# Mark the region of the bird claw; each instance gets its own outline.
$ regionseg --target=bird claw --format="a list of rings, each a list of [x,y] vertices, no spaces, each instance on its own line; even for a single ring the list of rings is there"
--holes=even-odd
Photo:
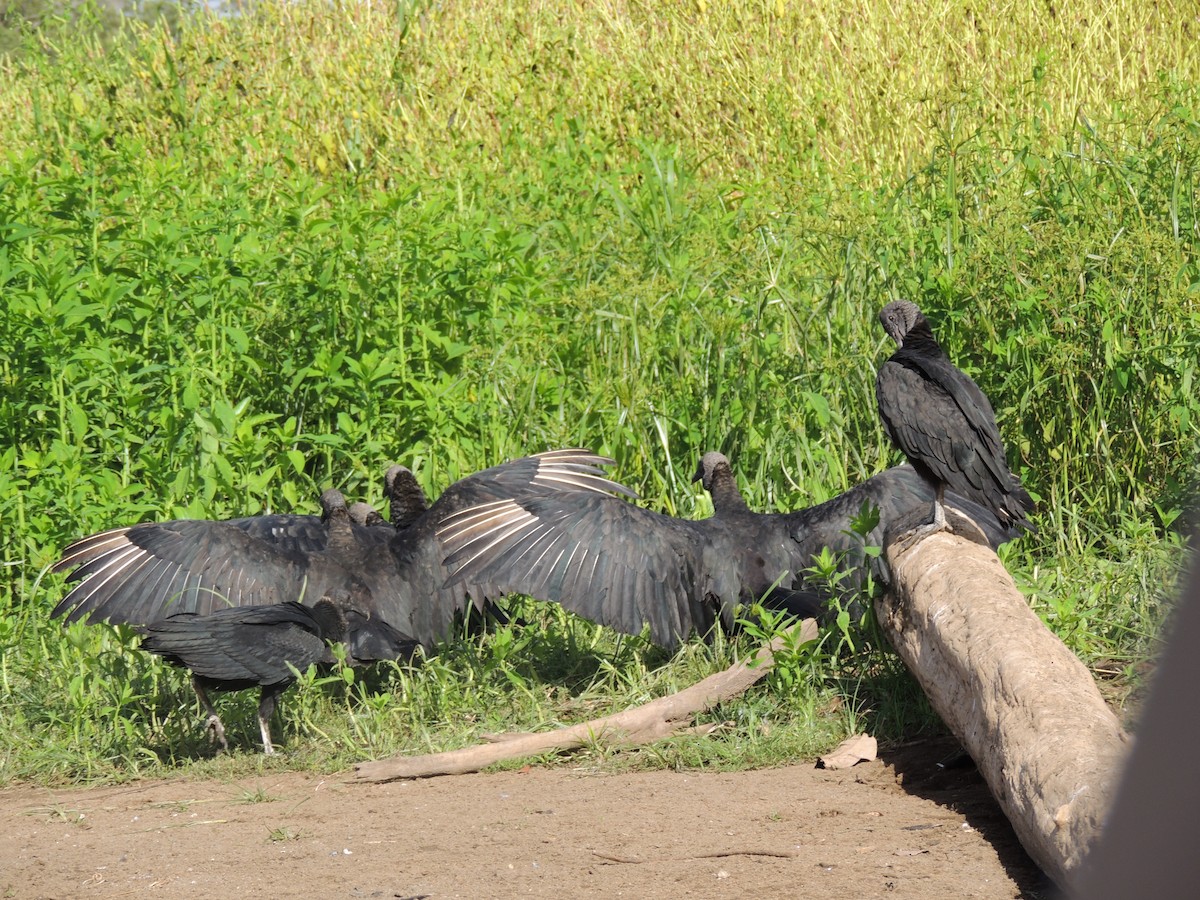
[[[945,520],[929,522],[916,527],[906,533],[897,541],[898,547],[901,551],[908,551],[920,541],[933,534],[944,531],[948,532],[953,531]]]
[[[212,714],[207,719],[205,725],[209,743],[219,742],[221,750],[228,752],[228,745],[222,722],[216,714]]]

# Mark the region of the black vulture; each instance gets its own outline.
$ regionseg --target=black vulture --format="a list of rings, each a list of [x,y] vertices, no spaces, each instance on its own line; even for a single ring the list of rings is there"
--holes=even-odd
[[[142,648],[163,657],[174,666],[190,670],[195,691],[208,716],[205,726],[211,741],[215,739],[225,751],[229,749],[223,725],[208,695],[209,690],[235,691],[260,686],[261,692],[257,715],[265,754],[275,753],[268,724],[279,696],[297,679],[290,665],[303,672],[312,664],[333,663],[329,642],[343,640],[348,623],[339,605],[324,598],[311,607],[292,601],[264,606],[222,608],[206,615],[189,612],[177,613],[139,628]]]
[[[428,647],[449,634],[454,618],[505,592],[478,579],[459,579],[449,584],[436,524],[456,510],[516,496],[548,496],[564,491],[633,493],[605,477],[601,467],[612,461],[582,449],[552,451],[508,462],[459,480],[407,527],[399,530],[346,523],[335,532],[341,536],[331,543],[332,530],[314,517],[264,516],[248,521],[174,520],[115,529],[77,541],[67,548],[54,570],[74,569],[68,581],[77,582],[52,612],[69,620],[146,625],[174,612],[210,613],[222,607],[256,606],[308,598],[345,597],[347,607],[365,616],[377,632],[363,637],[388,643],[411,641]]]
[[[278,698],[296,679],[288,664],[302,671],[312,664],[332,664],[329,642],[346,642],[348,664],[357,665],[381,660],[411,657],[418,645],[369,613],[370,595],[360,583],[337,595],[327,595],[311,607],[292,601],[262,606],[226,607],[204,615],[189,612],[177,613],[139,628],[143,635],[142,647],[191,672],[194,690],[208,715],[206,728],[226,751],[228,747],[223,726],[207,694],[207,690],[242,690],[256,685],[262,687],[258,716],[265,754],[274,753],[268,724]],[[322,522],[328,533],[325,549],[317,552],[347,562],[359,551],[350,511],[341,492],[331,489],[321,494]]]
[[[397,529],[403,529],[414,523],[429,507],[427,496],[412,472],[406,467],[399,465],[392,465],[385,474],[385,489],[389,499],[389,516],[392,526]]]
[[[372,506],[366,502],[358,501],[348,506],[348,513],[351,521],[358,525],[374,527],[391,527],[387,520]]]
[[[587,619],[636,635],[647,624],[654,642],[670,649],[693,632],[706,633],[717,620],[730,627],[737,604],[756,601],[770,591],[807,593],[813,589],[804,576],[824,547],[841,554],[847,588],[860,579],[868,562],[881,579],[889,577],[882,559],[867,553],[866,546],[883,546],[891,535],[920,521],[936,493],[932,485],[907,464],[886,470],[831,500],[798,512],[765,514],[750,512],[739,499],[730,510],[720,487],[713,500],[719,511],[712,518],[695,521],[659,514],[603,492],[570,492],[502,498],[465,508],[443,517],[438,533],[456,577],[485,582],[493,587],[558,603]],[[983,539],[994,547],[1016,535],[984,507],[953,495],[946,499],[977,522]],[[852,521],[875,506],[880,517],[863,540],[852,532]]]
[[[733,532],[753,533],[758,529],[757,513],[751,511],[739,489],[729,460],[722,453],[711,451],[703,455],[693,479],[694,483],[699,481],[711,497],[715,519],[724,524]],[[832,610],[827,593],[806,587],[797,589],[776,585],[760,598],[764,606],[772,609],[783,610],[799,618],[825,618]]]
[[[400,631],[375,614],[371,590],[361,578],[355,576],[348,579],[336,593],[328,594],[324,598],[337,604],[345,621],[344,629],[349,661],[352,665],[363,665],[385,660],[409,659],[415,652],[420,643]],[[359,532],[354,526],[353,507],[347,507],[344,496],[335,489],[326,489],[320,499],[322,510],[321,521],[328,534],[325,549],[314,554],[347,571],[353,575],[371,564],[375,546],[360,540]],[[380,527],[390,533],[393,529],[384,521]]]
[[[936,488],[932,520],[915,531],[913,538],[946,528],[942,494],[948,488],[990,510],[1004,527],[1017,526],[1033,533],[1034,529],[1026,514],[1033,509],[1033,500],[1009,468],[992,406],[977,384],[951,362],[934,337],[930,325],[915,304],[901,299],[885,306],[879,316],[884,329],[898,344],[895,352],[879,369],[876,381],[876,395],[883,426],[890,440],[901,449],[914,468]]]

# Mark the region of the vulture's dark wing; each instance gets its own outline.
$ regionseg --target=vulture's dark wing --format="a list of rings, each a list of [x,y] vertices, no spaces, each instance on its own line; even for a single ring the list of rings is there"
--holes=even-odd
[[[226,608],[206,615],[179,613],[143,627],[142,647],[193,673],[226,689],[239,689],[259,685],[267,686],[291,683],[296,678],[288,664],[302,671],[311,664],[331,661],[326,638],[341,635],[327,635],[309,608],[294,601],[261,607]]]
[[[477,505],[441,519],[439,539],[452,553],[445,562],[462,578],[485,581],[506,593],[515,592],[558,603],[579,615],[623,632],[637,634],[648,624],[655,643],[671,648],[696,629],[705,630],[713,622],[708,582],[704,574],[708,544],[702,523],[679,519],[646,510],[613,496],[594,493],[565,492],[535,496],[525,495]]]
[[[935,488],[908,463],[886,470],[822,504],[778,516],[785,521],[805,568],[824,547],[844,554],[846,567],[861,571],[870,562],[876,575],[888,581],[890,575],[881,556],[873,557],[863,551],[866,546],[883,547],[891,537],[925,520],[935,496]],[[990,509],[953,491],[946,491],[944,503],[973,520],[992,549],[1018,536],[1019,531],[1010,524],[1003,524]],[[878,510],[878,521],[863,539],[852,532],[852,523],[865,509]]]
[[[77,567],[68,580],[78,582],[53,611],[68,618],[146,624],[174,612],[208,613],[224,607],[271,604],[303,598],[338,597],[345,609],[355,609],[376,624],[375,640],[397,646],[414,640],[427,646],[445,635],[469,595],[477,604],[500,592],[484,581],[462,581],[449,589],[435,524],[442,516],[462,507],[523,493],[535,496],[567,490],[632,493],[604,476],[601,467],[612,462],[585,450],[561,450],[519,459],[461,479],[407,528],[399,531],[340,522],[331,546],[329,528],[314,517],[269,517],[229,522],[179,520],[117,529],[80,540],[68,548],[55,570]]]
[[[718,617],[728,625],[736,605],[766,597],[768,604],[806,614],[820,613],[824,586],[807,584],[806,571],[824,547],[842,554],[842,565],[850,574],[846,587],[859,583],[867,565],[883,566],[882,560],[865,552],[868,545],[881,546],[889,530],[927,514],[934,489],[908,465],[892,468],[826,503],[789,514],[759,514],[748,511],[697,521],[684,520],[644,510],[613,496],[572,493],[509,498],[465,509],[443,519],[439,534],[456,579],[482,579],[503,590],[555,602],[588,619],[631,634],[649,624],[654,642],[669,648],[693,631],[705,632]],[[974,505],[972,512],[994,546],[1012,536],[987,509]],[[879,521],[864,540],[852,530],[853,520],[870,507],[879,510]],[[947,502],[955,506],[960,498],[949,496]]]
[[[632,491],[605,477],[601,467],[613,462],[586,450],[571,449],[544,453],[515,460],[469,476],[448,487],[433,505],[405,529],[397,531],[388,546],[389,565],[372,565],[369,585],[375,599],[374,615],[425,645],[445,636],[457,613],[463,609],[469,598],[480,611],[486,599],[499,597],[510,592],[488,574],[479,573],[450,583],[450,571],[443,561],[446,555],[438,533],[440,522],[465,508],[519,496],[534,499],[566,492],[582,496],[607,496],[610,491],[633,497]]]
[[[290,517],[286,527],[276,527],[268,516],[246,528],[239,521],[179,520],[120,528],[85,538],[69,546],[54,570],[76,567],[67,580],[77,583],[53,610],[53,615],[96,622],[107,619],[115,623],[144,624],[181,611],[204,615],[222,608],[261,605],[321,596],[326,588],[347,588],[350,578],[346,571],[322,571],[324,541],[314,540],[309,522],[296,531],[296,519],[315,519],[317,529],[325,530],[316,517]],[[304,549],[319,545],[321,550]]]
[[[973,490],[985,494],[1005,490],[1011,479],[994,415],[986,397],[970,378],[958,370],[943,356],[932,357],[900,349],[882,367],[877,380],[877,397],[886,432],[909,458],[926,466],[941,480],[958,491]]]

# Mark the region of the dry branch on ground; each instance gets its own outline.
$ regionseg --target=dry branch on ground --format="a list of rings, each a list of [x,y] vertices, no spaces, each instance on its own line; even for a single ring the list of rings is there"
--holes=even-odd
[[[509,733],[488,738],[490,743],[434,754],[361,763],[355,767],[357,780],[374,782],[472,772],[501,761],[558,750],[569,750],[596,743],[624,746],[651,742],[685,731],[694,716],[720,702],[739,695],[769,672],[773,666],[773,654],[787,638],[779,637],[750,657],[679,692],[615,714],[544,733]],[[797,639],[801,643],[816,638],[816,621],[809,619],[800,623]]]

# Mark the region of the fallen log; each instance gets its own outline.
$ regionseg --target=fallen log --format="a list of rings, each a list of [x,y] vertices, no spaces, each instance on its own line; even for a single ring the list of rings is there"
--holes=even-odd
[[[1036,616],[995,554],[989,548],[943,531],[903,548],[893,541],[886,549],[893,580],[888,593],[876,601],[877,617],[892,644],[924,689],[933,706],[970,754],[1028,853],[1058,885],[1065,886],[1098,837],[1112,801],[1129,741],[1101,696],[1088,669]]]
[[[490,743],[439,753],[366,762],[355,765],[355,776],[358,781],[383,782],[406,778],[474,772],[497,762],[553,751],[574,749],[599,742],[614,746],[625,746],[655,741],[687,729],[693,716],[723,701],[739,695],[769,672],[775,663],[773,655],[788,639],[803,643],[818,636],[815,620],[809,619],[798,624],[794,637],[780,636],[751,656],[679,692],[618,713],[548,732],[503,734],[489,738]]]

